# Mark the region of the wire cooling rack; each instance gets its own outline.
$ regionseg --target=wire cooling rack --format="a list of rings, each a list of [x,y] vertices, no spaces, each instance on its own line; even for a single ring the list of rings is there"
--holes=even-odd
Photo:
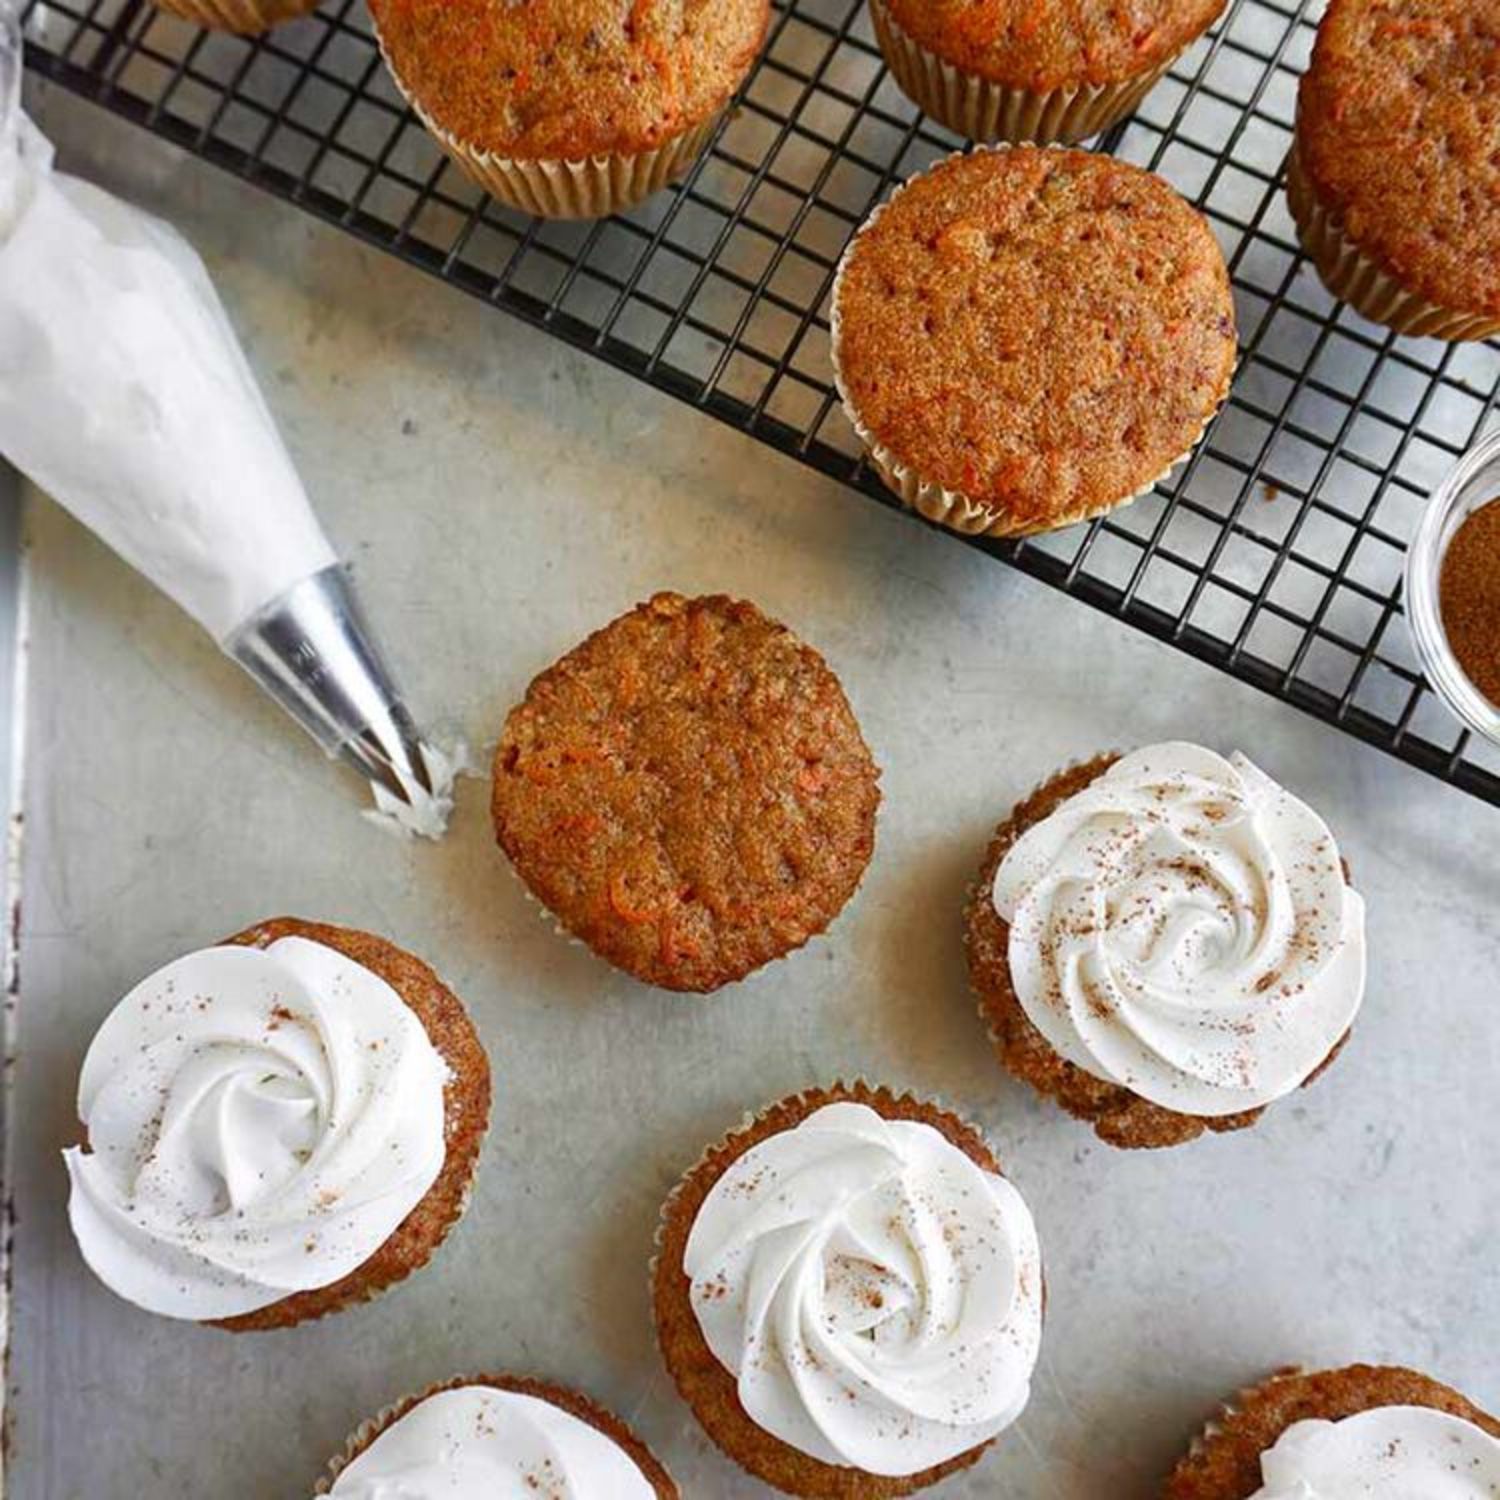
[[[624,216],[585,225],[535,222],[491,202],[444,158],[389,83],[359,0],[338,0],[255,41],[201,32],[138,0],[24,4],[28,66],[59,84],[472,293],[542,327],[885,503],[895,503],[865,463],[831,386],[826,305],[836,262],[851,233],[895,183],[961,144],[915,111],[883,69],[862,0],[778,0],[765,53],[710,150],[681,185]],[[1133,119],[1099,144],[1166,176],[1208,215],[1228,257],[1239,313],[1243,357],[1231,399],[1189,463],[1151,496],[1094,523],[1022,543],[965,539],[1029,573],[1492,802],[1500,803],[1500,753],[1463,729],[1425,684],[1400,608],[1403,551],[1432,487],[1495,414],[1500,347],[1398,339],[1333,302],[1299,252],[1281,186],[1298,78],[1309,54],[1322,0],[1234,0],[1218,25],[1179,61]]]

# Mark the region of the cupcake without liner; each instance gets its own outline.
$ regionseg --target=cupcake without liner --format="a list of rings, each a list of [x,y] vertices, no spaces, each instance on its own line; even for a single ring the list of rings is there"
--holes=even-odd
[[[241,1332],[292,1326],[370,1299],[420,1269],[462,1216],[490,1114],[491,1083],[487,1058],[463,1006],[427,965],[383,938],[355,930],[279,917],[170,964],[137,986],[111,1013],[91,1044],[79,1082],[79,1111],[87,1142],[65,1153],[72,1183],[68,1214],[85,1259],[110,1289],[148,1311]]]
[[[623,1420],[580,1393],[548,1381],[504,1375],[453,1378],[393,1403],[354,1431],[313,1492],[340,1500],[372,1500],[387,1493],[382,1483],[393,1479],[406,1486],[418,1482],[442,1492],[485,1494],[534,1491],[540,1499],[555,1492],[631,1500],[679,1500],[679,1489],[659,1460]]]
[[[1003,1068],[1087,1123],[1110,1145],[1127,1148],[1165,1147],[1254,1125],[1268,1105],[1318,1077],[1340,1051],[1362,1001],[1365,981],[1364,907],[1326,823],[1247,760],[1176,742],[1094,759],[1056,774],[1016,806],[995,831],[969,899],[964,922],[971,985]]]
[[[205,27],[245,35],[254,35],[282,22],[310,13],[317,8],[319,0],[152,0],[160,10]]]
[[[1156,174],[1093,153],[1056,147],[1010,146],[952,156],[905,183],[859,230],[841,258],[831,297],[831,351],[836,384],[845,412],[886,486],[926,518],[966,534],[1023,535],[1057,529],[1106,513],[1148,492],[1194,449],[1230,391],[1236,356],[1234,306],[1224,257],[1207,222]]]
[[[1225,0],[1152,0],[1129,9],[1100,0],[1067,6],[1052,0],[868,0],[880,49],[900,87],[925,113],[952,131],[978,142],[1074,143],[1099,133],[1130,115],[1186,48],[1208,29],[1224,8]]]
[[[448,154],[494,197],[526,213],[553,218],[594,218],[630,208],[683,173],[706,147],[723,112],[755,61],[769,25],[769,0],[637,0],[626,6],[611,0],[531,0],[523,6],[504,0],[374,0],[370,7],[380,49],[398,89]]]
[[[1161,1500],[1293,1500],[1309,1494],[1421,1495],[1422,1500],[1489,1500],[1500,1491],[1500,1423],[1456,1391],[1414,1370],[1392,1366],[1355,1365],[1311,1374],[1288,1368],[1239,1393],[1211,1420],[1166,1482]]]
[[[936,1104],[856,1081],[793,1095],[758,1113],[708,1151],[673,1190],[664,1205],[651,1272],[658,1343],[677,1388],[710,1438],[741,1468],[788,1494],[837,1500],[883,1500],[911,1494],[975,1463],[1025,1407],[1040,1343],[1045,1294],[1040,1250],[1031,1214],[978,1131]],[[823,1331],[817,1348],[784,1350],[775,1330],[814,1328]],[[963,1310],[949,1325],[934,1301]],[[867,1358],[871,1347],[881,1350],[878,1371]]]
[[[1500,0],[1434,0],[1405,8],[1376,0],[1333,0],[1319,27],[1310,67],[1301,80],[1293,145],[1287,164],[1288,201],[1301,243],[1328,289],[1366,318],[1404,335],[1463,342],[1500,335],[1500,265],[1493,248],[1500,239],[1500,156],[1495,151],[1500,115],[1493,86],[1494,37],[1500,25]]]
[[[837,676],[818,653],[746,600],[661,593],[607,624],[537,677],[505,722],[494,757],[491,810],[497,840],[527,887],[566,932],[644,984],[707,994],[800,947],[829,926],[856,892],[873,851],[879,774]]]

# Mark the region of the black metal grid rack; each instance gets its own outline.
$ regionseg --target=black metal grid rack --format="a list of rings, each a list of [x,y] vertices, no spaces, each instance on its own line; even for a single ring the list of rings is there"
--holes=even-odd
[[[48,78],[885,502],[895,503],[865,464],[831,386],[826,305],[835,265],[851,233],[894,183],[961,144],[918,114],[885,73],[861,0],[778,0],[766,52],[709,151],[682,184],[625,216],[586,225],[534,222],[494,204],[445,160],[385,76],[360,0],[338,0],[255,41],[197,31],[140,0],[30,0],[24,7],[28,66]],[[1322,0],[1236,0],[1105,147],[1161,172],[1208,214],[1229,259],[1240,317],[1242,360],[1232,397],[1190,462],[1148,498],[1093,523],[1020,544],[968,539],[1005,561],[1482,797],[1500,804],[1500,753],[1463,729],[1425,683],[1400,611],[1403,552],[1433,484],[1492,419],[1500,376],[1500,347],[1396,339],[1333,301],[1299,253],[1281,187],[1298,75],[1307,60]]]

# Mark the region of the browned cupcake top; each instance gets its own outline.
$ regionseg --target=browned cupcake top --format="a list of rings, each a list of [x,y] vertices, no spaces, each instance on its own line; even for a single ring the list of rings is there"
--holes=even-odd
[[[1148,486],[1191,447],[1229,389],[1236,349],[1233,303],[1225,263],[1209,225],[1161,177],[1091,152],[1027,146],[953,158],[903,187],[857,237],[835,290],[836,360],[845,394],[863,423],[903,466],[993,509],[1019,531],[1046,529],[1107,508]]]
[[[1458,1392],[1421,1373],[1403,1367],[1358,1365],[1316,1373],[1284,1372],[1241,1394],[1225,1409],[1168,1478],[1162,1500],[1250,1500],[1262,1486],[1261,1456],[1290,1427],[1303,1420],[1339,1420],[1383,1406],[1424,1406],[1461,1418],[1500,1439],[1500,1422],[1480,1410]]]
[[[578,159],[610,153],[630,154],[657,146],[711,117],[723,106],[748,71],[764,38],[769,16],[769,0],[370,0],[384,53],[402,86],[433,124],[471,148],[517,159]]]
[[[601,630],[537,678],[507,720],[495,758],[492,809],[499,841],[534,894],[598,954],[647,982],[676,990],[707,991],[741,977],[824,929],[854,892],[872,851],[879,776],[840,685],[819,655],[752,605],[720,596],[696,599],[661,593]]]
[[[1333,0],[1319,30],[1311,65],[1299,93],[1297,140],[1299,159],[1319,202],[1341,222],[1347,236],[1409,289],[1451,310],[1500,315],[1500,36],[1500,0]]]
[[[1222,11],[1227,0],[883,0],[903,31],[929,50],[964,71],[1007,86],[1042,91],[1073,85],[1121,82],[1151,73],[1205,31]]]

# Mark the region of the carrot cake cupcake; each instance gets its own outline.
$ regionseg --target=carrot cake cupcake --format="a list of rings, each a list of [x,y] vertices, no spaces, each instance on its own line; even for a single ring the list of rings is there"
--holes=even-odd
[[[1495,87],[1497,47],[1500,43],[1500,0],[1332,0],[1319,28],[1311,64],[1300,85],[1294,144],[1288,165],[1288,197],[1303,245],[1329,289],[1364,316],[1402,333],[1451,340],[1481,339],[1500,332],[1500,169],[1500,94]]]
[[[704,993],[739,979],[825,930],[857,888],[873,848],[879,774],[837,679],[819,654],[750,604],[720,596],[692,599],[664,592],[609,624],[535,679],[504,725],[494,761],[492,811],[497,838],[528,888],[564,928],[610,962],[651,985]]]
[[[769,23],[768,0],[470,0],[370,0],[377,38],[397,86],[449,154],[495,197],[523,211],[551,217],[596,217],[630,207],[685,170],[706,146],[719,117],[756,59]]]
[[[679,1489],[649,1449],[618,1417],[576,1392],[547,1382],[503,1376],[456,1379],[402,1400],[357,1429],[314,1492],[338,1500],[384,1500],[388,1496],[452,1496],[456,1500],[503,1500],[507,1496],[588,1500],[678,1500]]]
[[[316,9],[319,0],[153,0],[160,9],[206,27],[242,34],[256,34],[284,21],[309,13]]]
[[[792,1496],[879,1500],[911,1494],[973,1463],[1024,1410],[1040,1343],[1044,1295],[1041,1257],[1032,1216],[978,1131],[933,1104],[862,1084],[836,1084],[775,1103],[709,1151],[672,1193],[664,1209],[653,1278],[659,1344],[677,1387],[713,1441],[747,1471]]]
[[[844,257],[834,286],[831,319],[835,377],[848,415],[889,487],[928,518],[966,533],[1021,534],[1050,530],[1107,512],[1146,491],[1192,450],[1228,393],[1236,357],[1234,308],[1225,261],[1208,223],[1161,178],[1140,168],[1089,152],[1022,146],[953,157],[906,184],[861,229]]]
[[[1227,759],[1190,743],[1168,743],[1087,762],[1057,774],[1012,810],[993,836],[967,909],[966,936],[971,980],[1003,1066],[1122,1147],[1160,1147],[1252,1125],[1266,1106],[1310,1080],[1333,1058],[1357,1015],[1365,984],[1364,905],[1349,883],[1337,844],[1321,817],[1237,753]]]
[[[1102,131],[1131,114],[1172,63],[1223,12],[1225,0],[1077,0],[870,0],[872,20],[883,52],[899,85],[926,113],[956,133],[980,141],[1078,141]]]
[[[1212,1422],[1167,1482],[1162,1500],[1381,1500],[1493,1500],[1500,1495],[1500,1423],[1455,1391],[1410,1369],[1359,1365],[1312,1374],[1286,1370],[1241,1395]]]
[[[486,1057],[461,1003],[424,963],[383,939],[363,932],[283,917],[172,962],[133,989],[107,1017],[85,1056],[77,1101],[86,1143],[64,1153],[71,1180],[69,1218],[85,1260],[111,1290],[148,1311],[240,1331],[287,1327],[369,1298],[423,1266],[463,1212],[489,1114],[490,1078]]]

